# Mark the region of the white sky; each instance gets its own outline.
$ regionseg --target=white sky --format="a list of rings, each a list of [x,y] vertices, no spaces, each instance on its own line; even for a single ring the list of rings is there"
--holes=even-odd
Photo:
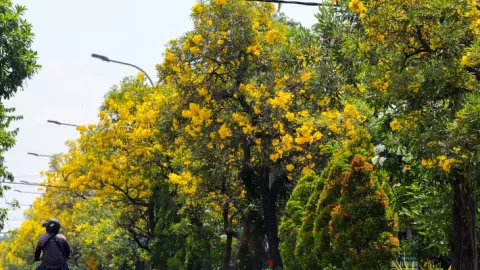
[[[26,152],[32,152],[49,155],[67,151],[65,141],[77,138],[78,134],[74,127],[60,126],[47,123],[48,119],[80,125],[97,122],[97,114],[105,93],[125,76],[135,75],[137,70],[130,67],[101,61],[90,57],[92,53],[103,54],[111,59],[135,64],[143,69],[156,81],[155,65],[161,62],[165,44],[171,39],[175,38],[192,29],[192,23],[189,16],[191,8],[197,0],[90,0],[76,1],[54,0],[12,0],[27,7],[25,18],[32,24],[35,37],[33,48],[37,51],[42,69],[32,80],[28,81],[24,91],[18,93],[6,106],[16,107],[18,115],[22,115],[24,119],[12,125],[20,129],[15,147],[6,154],[6,163],[9,169],[16,177],[16,181],[41,182],[40,172],[48,169],[49,158],[29,156]],[[282,5],[282,12],[305,26],[312,26],[316,21],[314,15],[317,11],[317,7]],[[22,204],[29,204],[39,195],[8,191],[5,197],[8,202],[15,198]],[[3,230],[13,229],[20,225],[24,208],[20,210],[10,211],[8,215],[10,219]],[[12,189],[34,192],[38,187],[12,185]],[[0,207],[5,207],[5,201],[0,201]]]

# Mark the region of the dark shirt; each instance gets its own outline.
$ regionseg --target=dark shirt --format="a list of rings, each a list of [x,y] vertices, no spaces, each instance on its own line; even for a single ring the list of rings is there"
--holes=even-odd
[[[49,242],[48,239],[53,235],[45,233],[41,235],[38,243],[35,250],[35,259],[40,261],[40,255],[42,251],[42,245],[43,247],[43,255],[42,259],[41,266],[46,266],[61,265],[65,264],[70,255],[71,250],[68,242],[65,236],[57,233]],[[57,241],[58,245],[54,242]]]

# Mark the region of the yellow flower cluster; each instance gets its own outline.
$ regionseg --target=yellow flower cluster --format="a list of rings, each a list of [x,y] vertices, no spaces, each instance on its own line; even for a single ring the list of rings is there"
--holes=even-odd
[[[204,10],[204,5],[202,3],[199,3],[195,4],[192,8],[192,12],[195,14],[199,14],[203,12]]]
[[[265,34],[265,38],[268,44],[273,45],[278,41],[280,42],[284,42],[286,39],[285,35],[283,33],[276,29],[272,29]]]
[[[361,14],[366,12],[366,9],[363,3],[357,0],[352,0],[349,4],[348,6],[352,11],[356,13],[360,13]]]
[[[467,7],[470,9],[465,13],[465,17],[469,18],[471,22],[470,23],[470,28],[474,33],[477,37],[480,37],[480,14],[479,3],[475,0],[468,0],[467,3]]]
[[[184,194],[191,195],[195,194],[197,190],[198,185],[201,183],[201,179],[197,177],[192,176],[190,172],[186,171],[188,172],[183,172],[180,174],[171,173],[168,177],[168,182],[169,182],[177,186],[180,192]]]
[[[260,56],[262,49],[262,48],[259,44],[255,44],[250,46],[247,48],[247,53],[252,54],[256,56]]]
[[[322,134],[318,131],[316,131],[312,136],[312,134],[314,130],[314,125],[313,121],[308,121],[304,123],[300,127],[296,129],[296,134],[295,143],[299,145],[302,145],[307,143],[311,143],[315,140],[319,140],[322,138]]]
[[[396,119],[394,119],[390,124],[390,126],[393,132],[394,131],[399,131],[401,128],[401,123]]]
[[[195,103],[189,103],[189,110],[182,110],[182,117],[191,119],[191,125],[186,126],[185,131],[192,137],[196,137],[199,132],[201,131],[201,127],[204,125],[208,127],[212,122],[211,117],[211,110],[209,109],[200,107],[200,105]]]
[[[220,128],[218,131],[218,135],[219,134],[221,139],[226,139],[232,136],[232,132],[228,125],[224,123]]]
[[[275,97],[268,100],[268,103],[274,108],[276,108],[281,107],[284,111],[288,110],[288,108],[293,98],[293,94],[287,92],[279,91]]]
[[[218,5],[226,5],[227,0],[213,0],[214,3]]]
[[[233,113],[232,116],[233,121],[234,121],[241,127],[244,134],[251,134],[255,129],[253,128],[248,116],[240,113]]]
[[[301,81],[305,82],[310,80],[311,78],[311,72],[307,72],[303,73],[300,77]]]
[[[422,166],[424,166],[426,168],[433,168],[435,165],[435,160],[427,160],[423,159],[421,162]]]
[[[459,162],[459,161],[453,158],[449,158],[445,155],[441,155],[436,158],[437,159],[432,160],[428,159],[427,160],[423,159],[421,162],[422,166],[429,169],[434,167],[436,165],[444,171],[448,173],[449,173],[454,165]]]
[[[457,160],[452,158],[448,158],[444,155],[442,155],[437,157],[438,162],[438,166],[442,168],[445,172],[450,172],[452,167],[457,161]]]

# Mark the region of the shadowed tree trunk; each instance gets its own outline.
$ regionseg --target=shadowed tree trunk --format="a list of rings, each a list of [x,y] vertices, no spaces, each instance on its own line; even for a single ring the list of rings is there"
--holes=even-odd
[[[265,183],[263,192],[262,201],[262,206],[264,221],[266,229],[266,234],[268,246],[268,265],[273,268],[282,267],[282,262],[279,250],[278,224],[277,215],[277,202],[280,189],[283,183],[282,178],[273,176],[269,173],[262,176],[264,177],[263,182]]]
[[[453,214],[454,237],[453,260],[453,270],[478,270],[476,223],[477,206],[476,197],[474,186],[465,179],[465,175],[460,171],[455,172],[455,178],[453,186],[454,195]]]

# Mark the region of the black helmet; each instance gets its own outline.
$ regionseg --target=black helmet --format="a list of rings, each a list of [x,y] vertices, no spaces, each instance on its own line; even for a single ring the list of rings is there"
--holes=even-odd
[[[61,226],[59,221],[55,219],[48,219],[41,225],[44,227],[46,227],[46,232],[49,233],[55,233],[55,234],[59,233]]]

